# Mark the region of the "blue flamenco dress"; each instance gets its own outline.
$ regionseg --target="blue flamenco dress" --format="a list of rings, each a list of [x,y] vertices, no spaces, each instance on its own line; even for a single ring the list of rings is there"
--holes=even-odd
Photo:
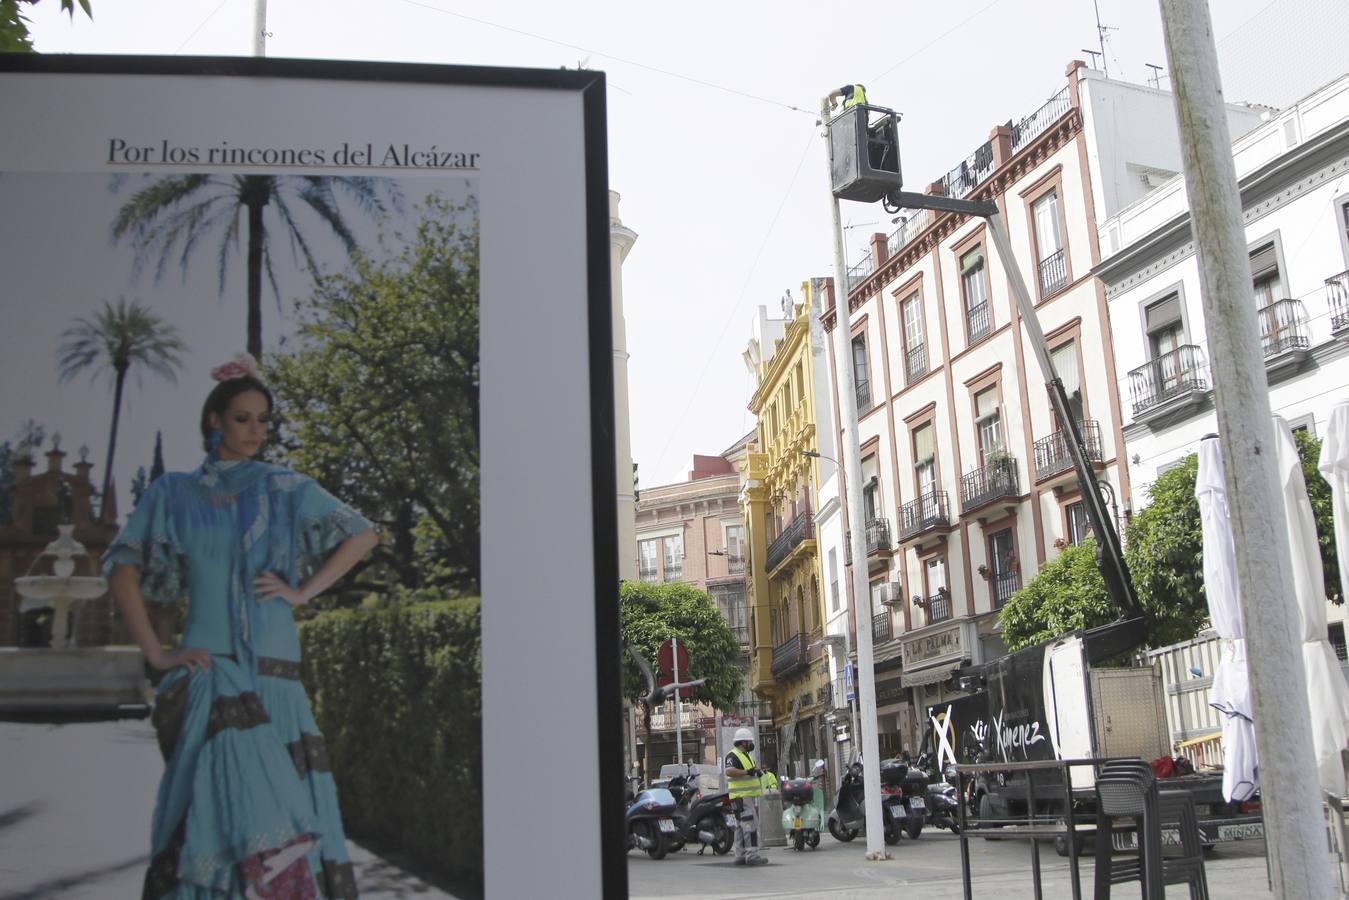
[[[152,719],[166,764],[153,815],[150,862],[142,899],[230,897],[355,898],[357,891],[344,837],[328,756],[299,676],[300,647],[290,605],[278,597],[257,602],[252,587],[256,575],[273,572],[299,586],[343,540],[372,526],[306,476],[257,461],[221,461],[210,455],[194,473],[165,473],[152,484],[103,558],[105,575],[120,563],[139,567],[141,592],[148,602],[189,601],[181,646],[210,650],[213,664],[207,672],[170,671],[159,685]]]

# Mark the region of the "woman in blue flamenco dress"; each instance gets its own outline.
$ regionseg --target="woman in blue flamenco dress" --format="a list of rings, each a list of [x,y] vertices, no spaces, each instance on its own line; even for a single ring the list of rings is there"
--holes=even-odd
[[[104,557],[104,569],[125,622],[152,667],[167,672],[158,689],[152,719],[166,763],[153,816],[150,863],[144,883],[143,900],[167,898],[353,898],[357,896],[327,754],[299,676],[300,648],[291,610],[328,589],[377,543],[370,523],[304,476],[254,459],[266,435],[273,399],[245,356],[212,372],[218,383],[203,407],[201,427],[209,455],[195,472],[164,474],[151,485]],[[187,597],[188,613],[179,648],[164,651],[150,625],[145,602],[173,602]]]

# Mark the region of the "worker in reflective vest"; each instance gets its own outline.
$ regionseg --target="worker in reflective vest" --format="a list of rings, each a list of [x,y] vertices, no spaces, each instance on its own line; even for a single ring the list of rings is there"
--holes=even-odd
[[[843,99],[843,109],[845,110],[857,105],[865,105],[867,101],[864,86],[860,84],[847,84],[830,93],[829,98],[831,109],[835,104],[837,99]]]
[[[768,861],[760,855],[758,833],[759,798],[762,794],[761,772],[750,755],[754,748],[753,733],[747,728],[740,728],[735,732],[733,747],[724,762],[729,797],[736,820],[734,839],[735,863],[739,865],[765,865]]]

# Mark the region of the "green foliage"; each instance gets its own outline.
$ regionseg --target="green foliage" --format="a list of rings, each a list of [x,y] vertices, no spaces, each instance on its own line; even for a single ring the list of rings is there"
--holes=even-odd
[[[313,296],[297,304],[298,346],[293,353],[268,358],[267,375],[276,395],[288,463],[319,481],[381,527],[390,538],[382,543],[376,561],[392,583],[410,587],[434,585],[476,594],[479,576],[479,442],[478,237],[476,204],[454,207],[435,195],[428,197],[414,243],[396,259],[376,263],[358,252],[348,273],[318,279]]]
[[[1137,595],[1149,619],[1148,644],[1155,648],[1191,638],[1208,622],[1208,611],[1202,569],[1202,526],[1195,491],[1198,455],[1191,455],[1159,476],[1148,490],[1148,504],[1133,519],[1128,528],[1125,555]],[[1047,563],[1027,586],[1012,596],[999,615],[1005,642],[1011,651],[1046,640],[1077,628],[1106,624],[1118,615],[1105,594],[1104,583],[1094,562],[1094,542],[1065,549],[1057,558]],[[1328,598],[1343,603],[1333,531],[1332,495],[1329,485],[1316,469],[1321,443],[1303,431],[1294,435],[1316,521]]]
[[[330,752],[344,823],[351,835],[403,848],[425,865],[480,891],[482,878],[481,725],[481,669],[480,610],[477,598],[391,605],[388,609],[328,612],[301,624],[302,678],[312,700],[315,716]]]
[[[21,424],[14,438],[0,443],[0,527],[12,522],[15,481],[14,465],[21,460],[32,461],[36,450],[45,439],[46,428],[34,420],[28,419]]]
[[[29,32],[29,22],[23,11],[23,5],[34,5],[39,0],[0,0],[0,52],[35,52]],[[88,18],[92,19],[91,0],[60,0],[61,9],[73,19],[76,2]]]
[[[657,651],[665,640],[674,637],[688,650],[690,672],[680,672],[680,681],[706,677],[708,681],[689,692],[689,698],[722,709],[733,708],[740,698],[744,678],[740,663],[742,652],[740,645],[712,598],[704,592],[679,581],[660,585],[627,581],[620,585],[620,624],[622,640],[642,654],[657,672]],[[622,661],[624,697],[634,705],[646,691],[645,680],[625,650]]]

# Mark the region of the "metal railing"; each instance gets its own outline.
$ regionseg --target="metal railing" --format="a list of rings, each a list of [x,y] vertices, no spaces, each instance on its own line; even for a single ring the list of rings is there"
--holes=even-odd
[[[874,258],[869,255],[848,268],[846,275],[849,293],[853,290],[874,272]]]
[[[941,181],[946,196],[957,199],[964,198],[991,175],[995,168],[992,141],[990,140],[979,147],[963,161],[944,176]]]
[[[865,527],[866,546],[868,554],[879,551],[893,549],[889,519],[877,518],[867,520]]]
[[[967,473],[961,478],[960,487],[962,506],[962,512],[975,508],[1001,497],[1014,497],[1020,494],[1017,463],[1015,457],[1003,456],[992,461],[983,467]]]
[[[1349,271],[1345,271],[1326,280],[1328,298],[1331,315],[1331,325],[1332,331],[1336,332],[1349,327]]]
[[[1137,415],[1174,398],[1193,392],[1207,390],[1206,367],[1202,352],[1197,345],[1187,344],[1160,356],[1129,372],[1130,391],[1133,413]]]
[[[795,548],[805,540],[814,537],[812,512],[806,511],[796,517],[768,547],[766,565],[767,571],[771,572],[786,559]]]
[[[986,300],[966,311],[967,343],[972,344],[987,336],[991,330],[990,302]]]
[[[655,584],[659,582],[659,573],[657,569],[653,568],[643,568],[639,568],[639,578],[642,582]]]
[[[900,216],[906,218],[895,231],[887,237],[887,258],[893,258],[909,243],[916,238],[931,221],[932,215],[931,210],[909,210],[901,210]]]
[[[933,490],[921,495],[901,508],[901,524],[899,538],[903,540],[920,534],[932,528],[950,524],[950,508],[948,491]]]
[[[905,363],[906,384],[912,384],[922,377],[927,373],[927,361],[924,343],[920,343],[906,350],[904,355]]]
[[[1015,571],[995,572],[992,579],[994,590],[995,608],[1001,608],[1019,588],[1019,578]]]
[[[950,594],[939,592],[927,598],[926,603],[926,616],[928,624],[934,624],[952,619],[952,606]]]
[[[690,701],[685,695],[684,700],[685,705],[677,717],[673,708],[661,708],[651,712],[651,731],[663,731],[675,729],[677,721],[679,726],[685,729],[696,728],[702,713],[697,705],[689,705]]]
[[[1073,468],[1074,461],[1067,448],[1069,433],[1065,430],[1060,430],[1035,442],[1033,448],[1035,475],[1037,482]],[[1100,428],[1097,420],[1084,420],[1077,423],[1085,448],[1087,457],[1090,461],[1099,462],[1103,460]]]
[[[1281,299],[1259,310],[1258,315],[1263,355],[1267,359],[1290,350],[1304,350],[1309,348],[1310,341],[1307,329],[1307,314],[1301,300]]]
[[[1038,273],[1041,298],[1046,298],[1062,290],[1067,283],[1065,250],[1059,250],[1038,262]]]
[[[891,639],[892,635],[892,619],[890,611],[874,614],[872,618],[872,637],[874,642],[883,642]]]
[[[856,401],[857,411],[859,416],[867,412],[872,408],[870,388],[868,380],[861,380],[856,383]]]
[[[727,567],[729,575],[742,575],[745,571],[745,558],[742,556],[727,556]]]
[[[1011,148],[1013,154],[1021,150],[1073,108],[1068,88],[1064,87],[1034,112],[1012,125]]]
[[[807,643],[804,635],[798,634],[774,647],[771,665],[771,672],[775,679],[780,679],[808,667]]]
[[[683,572],[683,560],[673,562],[666,562],[664,568],[664,582],[670,582],[682,578]]]

